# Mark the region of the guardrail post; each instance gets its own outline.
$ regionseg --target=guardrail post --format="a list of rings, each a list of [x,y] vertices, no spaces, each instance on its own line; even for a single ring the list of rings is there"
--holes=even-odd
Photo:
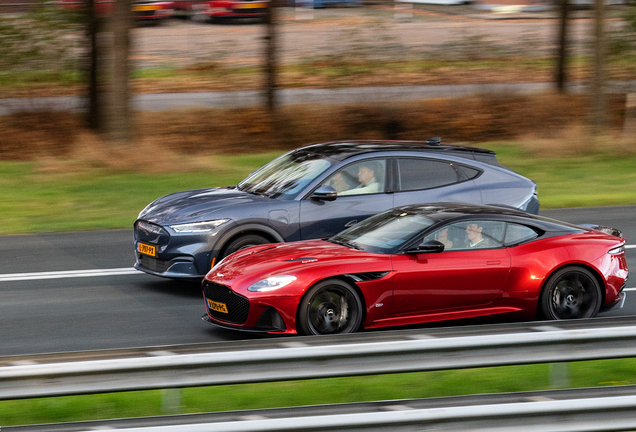
[[[569,372],[569,363],[565,362],[558,363],[549,363],[549,377],[550,387],[554,389],[562,389],[570,387]]]
[[[636,93],[626,93],[625,112],[625,118],[623,132],[623,136],[633,136],[636,132]]]
[[[163,414],[181,414],[181,388],[170,388],[168,389],[163,389],[162,394],[162,410]]]

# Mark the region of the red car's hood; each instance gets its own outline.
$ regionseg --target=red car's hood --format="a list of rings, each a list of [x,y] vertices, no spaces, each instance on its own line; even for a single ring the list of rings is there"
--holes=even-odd
[[[207,274],[206,280],[232,287],[239,290],[268,277],[276,275],[301,275],[308,283],[312,278],[320,279],[331,276],[352,273],[374,271],[391,271],[390,255],[376,254],[358,250],[321,240],[310,240],[298,242],[262,245],[238,251],[227,258]]]

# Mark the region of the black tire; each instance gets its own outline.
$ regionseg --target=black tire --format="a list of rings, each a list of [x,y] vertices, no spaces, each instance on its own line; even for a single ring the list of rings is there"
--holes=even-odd
[[[269,240],[262,236],[254,234],[247,234],[249,235],[244,235],[237,238],[232,241],[225,247],[221,258],[225,257],[236,251],[252,246],[266,244],[271,243]]]
[[[308,290],[301,300],[298,315],[298,329],[300,333],[307,335],[339,334],[356,332],[362,323],[363,307],[360,298],[354,288],[346,282],[335,279],[330,279],[318,283]]]
[[[600,286],[595,276],[587,269],[576,266],[568,266],[558,270],[548,278],[539,300],[539,317],[544,319],[555,320],[586,318],[594,317],[600,309],[602,297]]]

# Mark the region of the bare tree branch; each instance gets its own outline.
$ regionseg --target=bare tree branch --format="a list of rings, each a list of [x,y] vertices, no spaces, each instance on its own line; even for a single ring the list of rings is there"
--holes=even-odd
[[[132,5],[132,0],[115,0],[112,18],[113,41],[112,48],[112,61],[111,94],[109,108],[109,136],[115,143],[128,143],[132,135],[132,125],[130,107],[130,90],[129,86],[130,64],[129,60],[130,48],[130,33],[133,24]]]
[[[594,74],[592,82],[592,93],[591,97],[592,107],[592,120],[594,132],[597,136],[602,133],[606,124],[606,108],[605,85],[605,69],[604,65],[606,54],[605,25],[605,7],[604,0],[595,0],[595,36],[594,59]]]

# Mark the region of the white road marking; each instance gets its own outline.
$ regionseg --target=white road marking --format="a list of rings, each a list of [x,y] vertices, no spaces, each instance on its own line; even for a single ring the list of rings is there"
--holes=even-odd
[[[126,268],[100,269],[84,270],[62,271],[45,272],[25,273],[0,274],[0,282],[34,280],[55,279],[88,277],[109,276],[139,274],[145,274],[131,267]],[[636,245],[626,245],[625,248],[629,249],[636,248]],[[626,288],[625,291],[636,291],[636,288]]]
[[[636,291],[636,287],[632,288],[626,288],[622,291]]]
[[[47,272],[23,273],[4,274],[0,276],[0,282],[34,280],[53,279],[91,277],[139,274],[145,274],[131,267],[126,268],[99,269],[87,270],[59,271]]]

